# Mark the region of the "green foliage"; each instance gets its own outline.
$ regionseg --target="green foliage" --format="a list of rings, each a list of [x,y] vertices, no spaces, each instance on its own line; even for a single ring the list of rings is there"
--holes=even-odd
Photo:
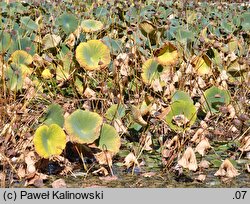
[[[64,123],[64,119],[63,110],[60,105],[56,104],[51,104],[48,108],[46,113],[44,122],[43,123],[49,126],[49,125],[54,124],[56,124],[60,126],[61,127],[63,127]]]
[[[76,17],[74,16],[76,15],[65,13],[64,13],[58,17],[57,21],[58,25],[60,25],[61,26],[63,30],[67,35],[75,31],[78,25],[78,21]]]
[[[103,124],[102,129],[101,127],[100,139],[99,137],[98,147],[102,150],[108,150],[114,153],[118,153],[121,144],[120,142],[120,138],[117,132],[113,126],[107,124]]]
[[[66,136],[62,128],[56,124],[52,124],[49,126],[43,125],[38,128],[35,133],[33,141],[34,141],[35,149],[38,154],[42,157],[47,158],[54,155],[60,155],[65,147],[66,145]]]
[[[66,118],[65,124],[65,128],[67,132],[70,136],[72,141],[74,141],[81,144],[87,143],[92,143],[99,137],[102,123],[102,119],[98,114],[93,112],[80,110],[76,110],[76,111]]]
[[[122,119],[120,118],[124,117],[125,113],[125,107],[121,104],[117,105],[119,104],[113,104],[106,112],[105,116],[108,120],[112,121],[110,120],[117,119]]]
[[[213,113],[215,113],[219,111],[219,107],[224,105],[228,105],[230,102],[230,96],[228,92],[228,91],[217,88],[219,87],[212,86],[204,92],[205,99],[203,98],[204,107],[206,112],[210,111]]]

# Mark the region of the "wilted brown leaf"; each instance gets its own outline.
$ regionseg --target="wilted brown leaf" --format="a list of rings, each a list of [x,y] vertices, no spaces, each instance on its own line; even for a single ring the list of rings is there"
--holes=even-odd
[[[201,168],[209,168],[210,162],[209,162],[206,160],[202,160],[199,164],[198,166]]]
[[[190,147],[188,147],[184,153],[182,157],[178,162],[179,165],[185,168],[188,168],[189,170],[196,171],[198,167],[197,164],[196,156],[195,155],[194,150]]]
[[[247,136],[242,140],[241,145],[239,149],[241,152],[246,152],[250,151],[250,136]]]
[[[125,158],[124,161],[124,165],[128,168],[133,166],[134,165],[139,165],[139,164],[136,157],[135,156],[131,151]]]
[[[52,185],[52,188],[66,188],[67,186],[64,179],[58,179],[54,181],[53,182],[51,185]]]
[[[201,174],[196,178],[194,179],[201,182],[205,181],[206,177],[206,175],[202,174]]]
[[[116,176],[108,176],[104,177],[99,177],[100,180],[105,181],[113,181],[118,179],[118,177]]]
[[[146,126],[147,124],[147,122],[143,119],[141,114],[140,109],[133,105],[132,104],[131,109],[132,117],[135,122],[143,126]]]
[[[103,167],[98,168],[100,169],[94,171],[93,174],[96,175],[102,175],[107,176],[109,174],[107,169]]]
[[[103,151],[99,153],[94,154],[95,157],[99,164],[103,165],[107,165],[112,166],[112,161],[113,153],[107,150],[105,151]]]
[[[31,174],[35,172],[36,172],[36,168],[35,166],[36,160],[35,153],[32,151],[28,153],[25,157],[25,162],[27,166],[27,174]]]
[[[214,175],[217,176],[232,178],[237,176],[241,173],[238,173],[238,171],[227,158],[221,165],[219,169]]]
[[[204,156],[206,150],[212,148],[207,138],[203,138],[197,146],[196,145],[195,152],[197,152],[203,156]]]

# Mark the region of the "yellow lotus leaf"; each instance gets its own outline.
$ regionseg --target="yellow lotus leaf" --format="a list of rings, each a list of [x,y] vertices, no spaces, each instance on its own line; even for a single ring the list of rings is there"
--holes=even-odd
[[[76,49],[76,58],[79,64],[86,70],[98,70],[105,67],[109,64],[111,59],[110,55],[110,51],[108,47],[102,42],[99,40],[90,40],[87,42],[80,43]]]
[[[200,76],[207,75],[211,75],[212,73],[211,67],[212,69],[212,63],[210,59],[207,55],[203,55],[205,56],[194,56],[192,60],[192,64],[194,65],[196,73]]]
[[[169,42],[167,42],[160,48],[154,51],[154,55],[157,57],[157,61],[164,66],[173,66],[177,64],[179,60],[179,56],[177,48],[171,43]]]
[[[12,53],[11,58],[12,62],[16,64],[20,64],[29,65],[32,63],[33,59],[33,57],[25,51],[23,50],[16,50],[16,51]]]
[[[66,145],[66,136],[62,128],[56,124],[53,124],[49,126],[45,125],[40,126],[36,131],[33,140],[36,152],[42,157],[47,158],[48,158],[53,155],[60,155],[65,147]]]

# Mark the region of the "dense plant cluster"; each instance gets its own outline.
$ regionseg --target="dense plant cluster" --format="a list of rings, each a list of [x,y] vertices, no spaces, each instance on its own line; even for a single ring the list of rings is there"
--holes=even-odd
[[[50,169],[51,165],[57,166],[61,175],[69,174],[81,164],[82,171],[105,175],[114,175],[113,166],[132,171],[151,171],[160,167],[162,171],[183,173],[182,169],[201,172],[197,180],[204,182],[206,175],[205,168],[220,168],[213,172],[215,176],[232,178],[244,172],[249,174],[250,130],[250,89],[249,55],[250,49],[250,8],[248,3],[217,3],[155,0],[139,1],[104,0],[96,1],[33,1],[24,2],[0,2],[0,163],[1,175],[12,174],[9,179],[0,178],[9,185],[16,180],[24,180],[26,185],[33,185],[37,180],[42,181],[47,179],[46,175],[59,173]]]

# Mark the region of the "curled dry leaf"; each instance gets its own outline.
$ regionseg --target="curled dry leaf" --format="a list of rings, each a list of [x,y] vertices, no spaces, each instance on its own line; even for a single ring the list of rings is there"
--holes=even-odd
[[[139,164],[136,157],[135,156],[131,151],[125,158],[124,161],[124,165],[128,168],[133,166],[134,165],[140,166],[139,165]]]
[[[122,120],[117,118],[117,119],[114,120],[114,127],[118,133],[124,134],[128,134],[128,132],[127,127],[123,124]]]
[[[93,174],[94,175],[100,175],[107,176],[109,174],[107,169],[104,167],[100,167],[99,169],[94,171]]]
[[[206,160],[202,160],[199,164],[198,166],[201,168],[209,168],[210,162],[209,162]]]
[[[59,179],[55,180],[52,184],[52,188],[66,188],[67,186],[64,179]]]
[[[107,150],[105,151],[103,151],[99,153],[94,154],[95,157],[99,164],[103,165],[107,165],[112,166],[112,161],[113,153]]]
[[[188,168],[189,170],[196,171],[198,167],[197,164],[196,156],[195,155],[194,150],[190,147],[188,147],[184,153],[182,157],[178,162],[179,165],[185,168]]]
[[[179,115],[177,115],[173,116],[172,120],[173,124],[175,124],[180,127],[186,126],[186,124],[190,122],[189,120],[185,115],[181,114]]]
[[[228,159],[226,159],[221,165],[219,169],[214,175],[217,176],[232,178],[237,176],[241,173],[238,173],[238,171]]]
[[[206,177],[206,175],[202,174],[201,174],[196,178],[194,179],[201,182],[205,181]]]
[[[230,115],[229,114],[229,118],[235,118],[236,114],[236,112],[234,108],[230,103],[227,107],[228,111]]]
[[[147,124],[147,122],[143,119],[140,111],[139,108],[135,107],[137,106],[132,105],[131,108],[132,117],[135,122],[143,126],[146,126]]]
[[[196,145],[195,152],[197,152],[203,156],[204,156],[206,150],[212,148],[207,138],[203,138],[197,146]]]
[[[167,142],[163,145],[165,146],[169,149],[174,149],[179,146],[179,139],[178,135],[174,136],[170,141],[165,141]]]
[[[31,152],[29,152],[25,158],[25,162],[27,166],[27,174],[31,174],[37,171],[36,170],[35,164],[36,162],[35,157],[36,159],[35,154],[32,150]]]
[[[246,136],[248,137],[245,137],[242,141],[241,145],[239,149],[241,152],[246,152],[250,151],[250,136]]]

